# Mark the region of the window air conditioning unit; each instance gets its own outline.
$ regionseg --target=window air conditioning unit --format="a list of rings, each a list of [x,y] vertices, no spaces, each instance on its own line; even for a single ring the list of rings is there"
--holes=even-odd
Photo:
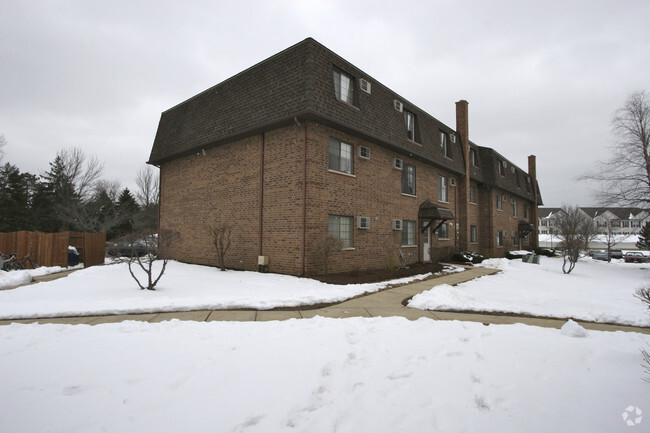
[[[371,85],[367,80],[360,78],[359,81],[359,86],[361,89],[363,91],[369,94],[371,94]]]
[[[403,112],[403,103],[397,100],[394,100],[394,108],[399,112]]]
[[[398,219],[394,219],[396,220],[392,220],[392,226],[393,230],[402,230],[402,220]]]
[[[362,229],[369,229],[370,227],[370,218],[368,217],[363,217],[359,216],[357,220],[357,228]]]
[[[456,179],[454,178],[450,178],[450,186],[456,186]]]
[[[370,148],[363,146],[359,146],[359,156],[362,158],[366,159],[370,159]]]
[[[400,170],[402,170],[403,165],[403,161],[402,160],[398,158],[394,158],[393,163],[393,168]]]

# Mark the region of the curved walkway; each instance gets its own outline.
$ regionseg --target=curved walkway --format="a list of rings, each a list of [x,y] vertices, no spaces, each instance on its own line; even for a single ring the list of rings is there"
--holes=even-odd
[[[87,324],[91,325],[120,322],[126,320],[136,320],[154,323],[174,319],[200,321],[263,321],[311,318],[318,316],[333,318],[364,317],[388,317],[395,316],[415,320],[422,317],[438,320],[456,320],[478,322],[485,324],[508,324],[521,323],[529,325],[553,328],[560,328],[566,323],[566,319],[531,317],[510,314],[438,311],[429,311],[410,308],[403,305],[404,301],[419,293],[432,288],[432,278],[361,296],[336,304],[316,308],[304,307],[267,310],[209,310],[100,316],[89,316],[8,320],[0,321],[0,326],[12,323],[71,324]],[[469,267],[464,271],[435,278],[435,285],[445,284],[456,285],[477,278],[498,273],[498,269],[478,267]],[[575,320],[586,329],[606,331],[626,331],[650,334],[650,328],[588,322]]]

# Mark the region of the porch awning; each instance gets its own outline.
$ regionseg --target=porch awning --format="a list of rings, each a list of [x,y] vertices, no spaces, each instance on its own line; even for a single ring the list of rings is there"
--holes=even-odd
[[[434,222],[438,222],[433,229],[433,231],[437,230],[445,221],[454,220],[455,218],[451,210],[447,208],[435,205],[427,199],[420,205],[418,217],[421,220],[429,221],[422,227],[422,231],[426,230],[430,226],[434,225]]]
[[[454,220],[455,218],[451,210],[447,208],[435,205],[427,199],[427,200],[420,205],[418,217],[424,220],[440,220],[444,221],[449,220]]]
[[[518,231],[520,235],[520,236],[524,236],[531,232],[535,231],[534,225],[526,221],[520,221],[518,224]]]

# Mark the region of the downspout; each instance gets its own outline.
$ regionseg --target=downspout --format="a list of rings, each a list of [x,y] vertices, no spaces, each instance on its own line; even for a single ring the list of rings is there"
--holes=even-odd
[[[264,195],[264,167],[265,145],[265,134],[263,131],[261,134],[261,141],[260,164],[260,176],[259,199],[259,226],[258,230],[259,236],[258,244],[259,246],[259,256],[263,256],[263,217]]]

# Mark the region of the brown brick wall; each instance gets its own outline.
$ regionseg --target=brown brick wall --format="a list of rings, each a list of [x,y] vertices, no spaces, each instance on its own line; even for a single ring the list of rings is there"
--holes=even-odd
[[[315,252],[316,242],[328,233],[328,215],[353,216],[353,249],[335,252],[330,261],[330,273],[399,266],[399,248],[403,250],[407,264],[423,260],[422,235],[418,218],[419,207],[427,198],[433,203],[450,208],[455,216],[459,215],[459,187],[449,185],[449,203],[438,203],[438,174],[458,180],[458,176],[338,130],[311,121],[285,127],[217,147],[161,164],[161,228],[179,231],[182,240],[172,247],[172,257],[182,261],[216,266],[216,258],[210,230],[222,223],[232,226],[232,246],[226,257],[226,267],[256,271],[258,255],[269,256],[268,271],[299,275],[321,274],[325,268]],[[477,187],[478,203],[469,205],[468,223],[478,226],[479,244],[470,244],[470,249],[479,250],[492,256],[503,254],[503,249],[496,249],[496,230],[515,232],[520,218],[512,218],[510,196],[502,212],[493,207],[494,193],[489,189]],[[353,145],[354,153],[352,176],[328,170],[330,136]],[[431,236],[432,258],[436,260],[459,246],[458,221],[451,221],[448,240]],[[401,171],[393,168],[393,161],[396,157],[416,166],[416,196],[401,194]],[[392,219],[416,221],[416,246],[401,246],[401,232],[392,229]],[[370,217],[370,229],[357,229],[358,216]],[[370,160],[359,157],[359,145],[371,150]],[[520,215],[523,215],[523,200],[519,200]],[[307,181],[304,190],[303,175]]]

